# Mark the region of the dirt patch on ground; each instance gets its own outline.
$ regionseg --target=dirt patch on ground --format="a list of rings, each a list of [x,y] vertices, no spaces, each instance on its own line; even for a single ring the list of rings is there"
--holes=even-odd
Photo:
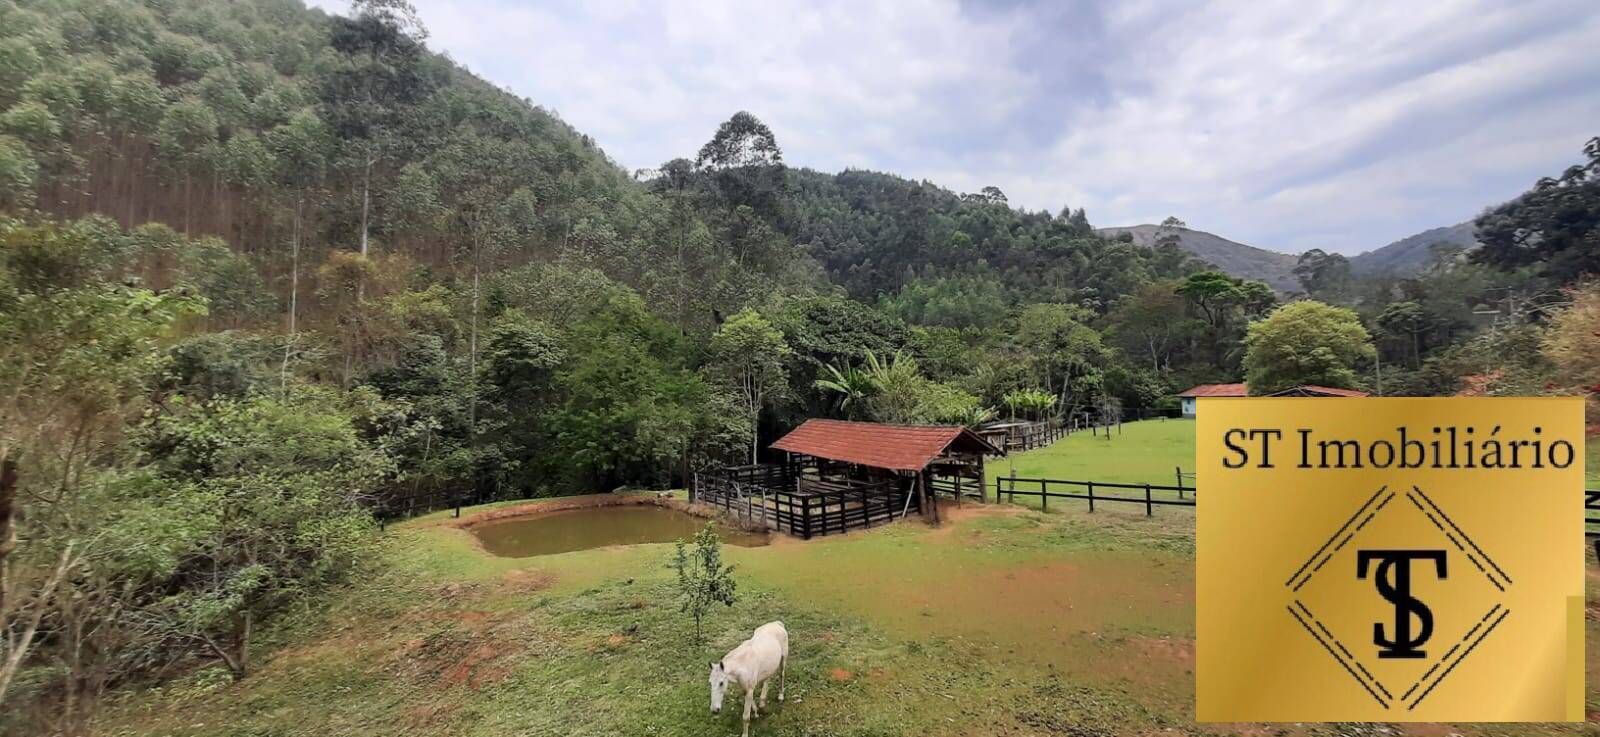
[[[940,501],[939,506],[941,524],[936,528],[931,528],[926,538],[928,542],[960,542],[981,539],[986,533],[984,529],[964,523],[983,518],[1019,516],[1026,513],[1024,509],[1015,505],[983,504],[968,502],[958,506],[952,501]]]
[[[1187,668],[1192,668],[1195,656],[1193,639],[1172,637],[1154,637],[1136,636],[1128,639],[1128,644],[1139,657],[1153,659],[1181,665]]]
[[[438,632],[426,637],[407,640],[386,658],[383,667],[388,672],[415,682],[443,688],[464,686],[476,689],[503,680],[510,672],[510,667],[503,662],[506,657],[518,651],[520,646],[487,629],[482,631],[456,632]],[[469,612],[462,616],[475,621],[487,621]]]
[[[837,682],[846,682],[854,679],[854,674],[849,670],[841,668],[832,668],[829,673],[830,679]]]
[[[509,644],[490,641],[479,645],[441,674],[439,682],[442,686],[452,686],[467,685],[474,689],[503,680],[509,673],[509,669],[496,662],[516,649]]]
[[[502,578],[503,584],[509,593],[518,594],[529,594],[539,592],[549,588],[557,581],[557,576],[552,572],[545,570],[539,570],[517,569],[506,573]]]

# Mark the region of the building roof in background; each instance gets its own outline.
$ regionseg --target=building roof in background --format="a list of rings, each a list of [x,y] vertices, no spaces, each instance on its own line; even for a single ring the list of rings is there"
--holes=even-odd
[[[1300,385],[1267,395],[1275,397],[1312,396],[1345,397],[1365,397],[1371,395],[1363,391],[1313,385]],[[1248,385],[1244,383],[1230,383],[1228,384],[1205,384],[1196,386],[1175,395],[1179,397],[1240,397],[1249,396]]]
[[[1365,397],[1370,396],[1368,392],[1356,390],[1320,386],[1315,385],[1300,385],[1268,395],[1274,397],[1311,396],[1356,397]]]
[[[773,443],[772,448],[832,460],[897,471],[921,471],[935,458],[951,449],[999,455],[1003,452],[963,426],[895,425],[810,418],[797,428]]]
[[[1180,397],[1240,397],[1249,395],[1246,383],[1228,383],[1226,384],[1206,384],[1198,385],[1176,395]]]

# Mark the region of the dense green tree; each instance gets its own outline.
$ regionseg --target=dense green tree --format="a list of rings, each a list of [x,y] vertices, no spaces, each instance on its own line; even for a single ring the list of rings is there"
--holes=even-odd
[[[1093,398],[1100,395],[1102,370],[1107,358],[1107,352],[1100,334],[1083,323],[1092,314],[1082,308],[1056,304],[1034,304],[1026,307],[1018,315],[1012,342],[1026,356],[1036,384],[1058,397],[1062,406],[1070,408],[1088,404]]]
[[[1184,349],[1199,327],[1196,321],[1188,316],[1184,297],[1175,291],[1176,284],[1171,282],[1154,282],[1121,299],[1107,316],[1109,340],[1127,356],[1138,361],[1148,360],[1151,370],[1158,372],[1171,368],[1174,354]]]
[[[1349,259],[1341,254],[1324,252],[1320,249],[1312,249],[1301,254],[1293,271],[1307,294],[1317,299],[1334,301],[1345,299],[1351,287],[1352,276]]]
[[[770,128],[749,112],[739,111],[719,126],[712,139],[701,148],[695,160],[696,167],[711,174],[721,200],[729,210],[748,207],[755,217],[771,219],[779,215],[785,183],[786,172],[781,151]]]
[[[1583,275],[1600,272],[1600,136],[1587,142],[1584,148],[1585,161],[1570,167],[1559,176],[1542,178],[1532,189],[1512,201],[1486,212],[1475,221],[1476,236],[1483,245],[1473,256],[1477,261],[1504,269],[1535,266],[1546,276],[1564,283]]]
[[[760,412],[767,405],[785,394],[788,386],[784,368],[785,359],[791,352],[782,333],[754,310],[746,309],[728,319],[711,338],[714,369],[721,378],[731,384],[743,407],[751,426],[750,464],[758,461],[758,433]]]
[[[1412,368],[1420,368],[1423,350],[1422,346],[1423,336],[1432,328],[1430,317],[1422,307],[1414,301],[1390,303],[1377,318],[1376,325],[1380,335],[1392,339],[1396,339],[1409,346]]]
[[[1369,334],[1353,311],[1313,301],[1301,301],[1282,306],[1263,319],[1250,325],[1245,339],[1246,351],[1244,362],[1248,383],[1253,394],[1268,394],[1298,385],[1308,384],[1342,388],[1358,388],[1361,384],[1356,372],[1358,366],[1376,357]]]
[[[356,5],[354,18],[333,17],[329,46],[343,56],[343,64],[326,77],[321,95],[321,109],[346,148],[347,165],[359,182],[359,253],[368,254],[375,176],[383,175],[378,167],[418,141],[405,135],[416,103],[427,97],[429,81],[420,69],[423,53],[420,27],[407,22],[416,18],[406,3],[388,2],[383,3],[363,2]]]

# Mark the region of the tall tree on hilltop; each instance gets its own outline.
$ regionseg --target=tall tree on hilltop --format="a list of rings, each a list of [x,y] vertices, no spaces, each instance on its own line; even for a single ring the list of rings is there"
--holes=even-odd
[[[457,135],[434,156],[437,180],[445,211],[449,213],[447,229],[464,249],[471,278],[471,296],[469,330],[469,380],[472,384],[473,403],[468,412],[469,423],[475,428],[480,321],[482,310],[482,277],[486,264],[511,244],[532,234],[537,226],[538,202],[533,192],[522,184],[523,178],[532,169],[531,152],[515,143],[482,135],[469,129]]]
[[[711,174],[721,198],[730,212],[742,205],[749,207],[760,217],[771,220],[779,216],[784,190],[786,170],[781,150],[770,128],[752,114],[741,110],[719,126],[712,139],[702,146],[695,160],[695,167]]]
[[[285,347],[280,369],[280,391],[287,391],[289,370],[298,337],[298,320],[300,281],[300,259],[303,248],[307,204],[319,201],[333,144],[331,131],[313,111],[307,109],[294,114],[289,120],[274,128],[268,135],[267,146],[273,151],[278,168],[275,176],[292,201],[290,208],[290,292],[287,306]]]
[[[1483,245],[1472,257],[1479,262],[1507,270],[1531,265],[1550,278],[1566,283],[1585,275],[1600,273],[1600,136],[1589,140],[1584,148],[1585,161],[1570,167],[1559,176],[1540,179],[1533,189],[1505,204],[1486,212],[1475,221],[1476,236]]]
[[[1333,301],[1346,299],[1353,279],[1349,259],[1341,254],[1326,252],[1320,249],[1310,249],[1299,256],[1293,271],[1302,286],[1310,296],[1320,299]]]
[[[344,64],[327,75],[322,88],[322,114],[347,146],[347,161],[355,169],[360,193],[359,252],[368,255],[375,168],[400,149],[417,144],[420,137],[403,135],[415,104],[427,96],[428,83],[420,68],[424,50],[421,41],[426,34],[409,3],[404,0],[361,0],[353,4],[354,18],[334,17],[329,44],[344,57]]]

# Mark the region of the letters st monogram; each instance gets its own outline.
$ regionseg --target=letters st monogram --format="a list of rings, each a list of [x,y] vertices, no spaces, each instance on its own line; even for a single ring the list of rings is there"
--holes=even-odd
[[[1373,643],[1380,647],[1378,658],[1426,658],[1426,652],[1418,649],[1433,636],[1433,616],[1431,608],[1411,594],[1411,561],[1433,561],[1436,571],[1436,576],[1441,579],[1447,578],[1446,552],[1442,550],[1359,550],[1357,560],[1357,578],[1366,580],[1370,563],[1378,561],[1375,579],[1379,594],[1394,605],[1393,635],[1386,638],[1383,622],[1374,623]],[[1411,626],[1413,614],[1417,618],[1418,628],[1414,633]]]

